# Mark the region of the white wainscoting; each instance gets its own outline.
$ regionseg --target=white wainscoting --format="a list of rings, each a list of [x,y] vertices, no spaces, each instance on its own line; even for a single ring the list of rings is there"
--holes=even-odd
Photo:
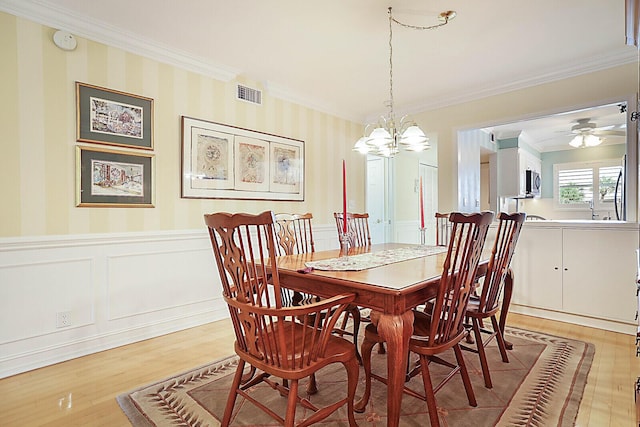
[[[104,350],[222,319],[229,315],[221,296],[221,287],[208,235],[205,228],[197,230],[148,232],[98,235],[50,236],[0,239],[0,378]],[[313,227],[317,251],[338,247],[335,224]],[[59,313],[65,313],[69,326],[58,327]]]

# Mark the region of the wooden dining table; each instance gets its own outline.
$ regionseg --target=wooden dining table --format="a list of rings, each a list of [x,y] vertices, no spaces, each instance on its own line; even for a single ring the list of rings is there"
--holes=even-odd
[[[399,426],[401,404],[409,351],[409,341],[413,331],[414,315],[412,309],[435,296],[446,256],[446,251],[431,255],[406,260],[357,271],[329,271],[307,268],[304,263],[340,257],[340,250],[329,250],[310,253],[284,256],[277,258],[279,276],[281,285],[296,291],[306,292],[325,297],[348,293],[355,294],[354,304],[377,311],[380,315],[377,326],[378,333],[387,343],[387,367],[388,373],[387,410],[387,426]],[[413,245],[393,243],[386,243],[363,247],[349,248],[348,256],[397,248],[404,248]],[[486,250],[480,265],[486,265],[488,261]],[[501,324],[505,324],[502,317]]]

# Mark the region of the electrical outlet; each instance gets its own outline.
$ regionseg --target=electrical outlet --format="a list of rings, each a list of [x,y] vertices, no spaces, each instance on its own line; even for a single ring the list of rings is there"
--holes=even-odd
[[[72,322],[71,315],[71,311],[65,311],[61,312],[57,312],[56,317],[56,327],[59,328],[63,328],[71,326]]]

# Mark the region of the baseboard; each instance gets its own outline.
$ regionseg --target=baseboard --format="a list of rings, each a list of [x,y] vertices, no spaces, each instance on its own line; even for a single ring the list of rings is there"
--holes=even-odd
[[[556,311],[537,308],[511,303],[509,309],[510,312],[563,322],[600,329],[616,332],[628,335],[636,335],[637,325],[632,323],[620,322],[587,316],[582,316]]]

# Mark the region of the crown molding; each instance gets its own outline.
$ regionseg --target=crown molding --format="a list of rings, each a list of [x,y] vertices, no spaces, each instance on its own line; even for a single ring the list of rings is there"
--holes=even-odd
[[[587,60],[577,61],[562,68],[550,70],[546,72],[528,75],[519,80],[503,84],[498,82],[472,91],[467,90],[442,96],[440,100],[435,100],[423,103],[419,103],[404,107],[405,114],[416,114],[426,111],[456,105],[527,88],[608,69],[615,67],[637,62],[638,58],[637,49],[625,47],[607,55],[600,55]]]
[[[38,23],[50,27],[67,31],[77,36],[130,52],[154,60],[216,79],[225,82],[237,79],[241,72],[235,69],[215,64],[209,61],[166,46],[147,38],[124,31],[119,28],[53,5],[46,1],[38,0],[0,0],[0,10]],[[339,112],[326,105],[322,105],[311,102],[306,98],[272,82],[264,82],[268,95],[318,111],[358,123],[362,121],[362,117],[351,117],[343,112]]]
[[[194,56],[121,29],[56,6],[44,0],[0,0],[0,10],[57,29],[65,30],[78,36],[124,50],[141,56],[226,82],[237,79],[241,72],[233,68],[220,65],[201,57]],[[545,73],[536,73],[508,83],[496,82],[474,90],[468,90],[439,95],[437,100],[430,100],[410,105],[396,105],[397,112],[403,114],[417,114],[427,111],[473,101],[564,79],[603,70],[637,61],[637,49],[627,46],[607,55],[602,55],[583,61],[577,61],[563,68],[550,70]],[[273,82],[264,82],[267,93],[273,97],[331,115],[362,124],[377,120],[379,115],[363,115],[356,117],[354,114],[336,110],[334,106],[312,102],[308,97]]]
[[[87,17],[40,0],[0,0],[0,10],[25,18],[46,26],[67,31],[81,37],[171,65],[217,79],[226,82],[234,80],[240,72],[232,68],[218,65],[199,57],[193,56],[158,43],[154,41]]]

